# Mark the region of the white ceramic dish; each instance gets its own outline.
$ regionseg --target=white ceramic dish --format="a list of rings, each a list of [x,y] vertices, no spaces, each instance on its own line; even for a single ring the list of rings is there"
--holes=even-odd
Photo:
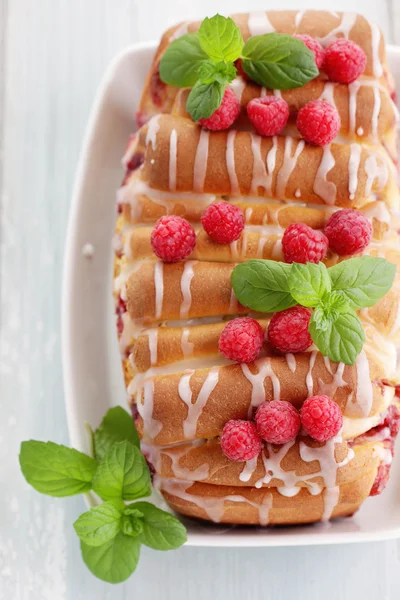
[[[129,135],[135,128],[134,116],[145,77],[156,46],[152,43],[133,45],[116,58],[108,69],[99,90],[88,126],[76,179],[67,238],[62,311],[63,363],[66,407],[71,444],[78,449],[88,451],[88,438],[84,422],[97,425],[108,408],[117,404],[125,405],[126,394],[123,382],[116,336],[111,289],[113,258],[111,246],[116,215],[115,198],[123,173],[120,161]],[[380,497],[368,499],[354,518],[338,520],[330,524],[269,529],[204,525],[191,521],[186,522],[188,530],[188,545],[203,546],[278,546],[344,543],[386,539],[400,537],[400,448],[398,448],[389,486]],[[400,48],[391,47],[389,51],[390,64],[400,90]],[[86,244],[92,244],[94,252],[92,257],[85,256],[83,249]]]

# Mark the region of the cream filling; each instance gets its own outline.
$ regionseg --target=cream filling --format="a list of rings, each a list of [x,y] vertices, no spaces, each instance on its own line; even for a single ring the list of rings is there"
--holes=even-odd
[[[362,418],[350,418],[343,415],[343,423],[342,436],[344,440],[353,439],[365,433],[377,425],[381,422],[381,413],[373,416]],[[384,412],[392,402],[394,397],[395,389],[391,387],[385,386],[384,395],[384,406],[381,411]]]

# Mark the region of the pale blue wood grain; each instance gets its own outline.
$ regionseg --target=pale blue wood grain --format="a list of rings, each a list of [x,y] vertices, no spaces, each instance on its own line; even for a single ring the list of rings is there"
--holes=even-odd
[[[173,553],[155,553],[144,549],[137,573],[129,583],[114,587],[96,581],[82,564],[72,522],[83,509],[82,499],[54,500],[32,492],[18,473],[17,456],[20,439],[36,438],[68,443],[63,398],[60,353],[60,286],[64,240],[75,167],[93,96],[107,63],[121,48],[135,41],[157,38],[164,28],[177,20],[220,12],[246,10],[243,0],[221,1],[203,0],[195,2],[148,0],[11,0],[7,2],[0,2],[0,74],[5,69],[0,92],[0,141],[3,157],[1,175],[1,252],[0,256],[1,296],[0,396],[1,408],[0,445],[0,600],[119,600],[131,598],[173,600],[268,598],[281,599],[392,599],[400,597],[400,543],[394,542],[348,546],[281,549],[229,549],[185,548]],[[396,2],[314,1],[309,4],[335,9],[362,10],[380,23],[387,32],[400,32],[400,16],[391,21],[389,11]],[[284,3],[286,7],[305,7],[309,2],[297,0]],[[269,3],[253,1],[251,6],[261,8]]]

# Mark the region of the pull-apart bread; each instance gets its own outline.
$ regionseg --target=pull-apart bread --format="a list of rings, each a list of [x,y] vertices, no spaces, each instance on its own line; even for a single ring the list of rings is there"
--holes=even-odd
[[[236,524],[285,524],[308,523],[353,514],[367,497],[381,492],[387,482],[400,415],[398,353],[400,345],[400,296],[399,197],[397,163],[397,113],[393,80],[387,65],[384,41],[378,27],[357,14],[319,11],[276,11],[232,15],[246,45],[232,77],[222,90],[223,102],[213,115],[195,119],[190,97],[197,84],[170,85],[161,58],[182,39],[197,40],[200,23],[183,23],[168,30],[162,38],[145,84],[137,117],[139,129],[131,138],[123,160],[126,172],[118,197],[114,290],[120,348],[129,402],[142,442],[142,450],[154,470],[154,484],[175,512],[204,520]],[[282,44],[292,35],[314,53],[313,42],[322,54],[319,71],[302,85],[272,89],[255,81],[245,56],[249,39],[271,33],[282,34]],[[371,301],[343,299],[345,285],[357,287],[358,280],[340,285],[334,275],[321,302],[302,301],[290,279],[296,264],[323,278],[345,262],[383,275],[392,269],[392,283]],[[248,269],[265,267],[272,278],[278,265],[289,279],[290,305],[271,311],[247,292]],[[308,133],[307,122],[315,102],[324,114],[317,135],[336,126],[335,136],[326,143]],[[346,354],[347,327],[335,327],[347,317],[360,323],[362,342],[352,356]],[[234,122],[215,126],[215,114],[225,110],[234,97]],[[275,108],[289,111],[280,127],[268,135],[263,129],[275,118]],[[311,324],[324,309],[333,323],[331,339],[324,343],[328,325]],[[361,56],[362,72],[353,80],[346,67]],[[223,241],[224,217],[227,238],[237,226],[240,234]],[[172,249],[161,254],[170,234]],[[342,59],[344,76],[334,75]],[[346,42],[339,52],[335,46],[337,39]],[[327,106],[335,115],[325,122]],[[295,343],[311,334],[308,344]],[[305,331],[297,319],[307,319]]]

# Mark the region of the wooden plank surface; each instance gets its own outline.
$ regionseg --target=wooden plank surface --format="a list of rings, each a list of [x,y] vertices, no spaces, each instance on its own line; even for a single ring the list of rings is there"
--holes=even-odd
[[[36,494],[26,485],[18,471],[17,457],[20,440],[32,438],[68,443],[64,409],[60,352],[60,288],[64,241],[72,186],[79,150],[94,93],[108,62],[118,51],[131,42],[156,38],[170,23],[187,18],[245,10],[243,1],[211,1],[99,0],[0,0],[0,150],[1,154],[0,353],[0,391],[1,413],[0,440],[0,600],[120,600],[129,598],[175,600],[267,598],[282,599],[394,599],[400,597],[400,542],[391,542],[350,546],[276,549],[225,549],[187,548],[164,554],[144,550],[137,573],[129,583],[114,587],[96,581],[82,565],[72,523],[83,509],[82,499],[54,500]],[[381,25],[391,42],[400,41],[400,10],[398,1],[313,0],[313,7],[362,11]],[[306,8],[308,1],[285,1],[286,8]],[[260,8],[277,5],[254,0],[250,6]]]

